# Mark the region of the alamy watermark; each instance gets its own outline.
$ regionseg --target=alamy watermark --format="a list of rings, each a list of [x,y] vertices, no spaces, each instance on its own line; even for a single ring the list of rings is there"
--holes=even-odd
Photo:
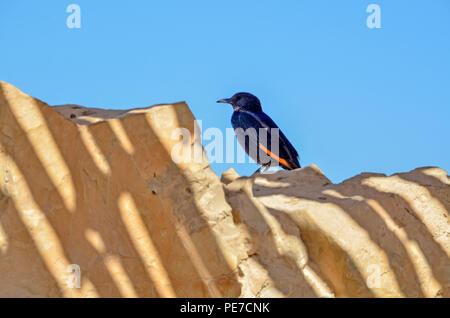
[[[246,155],[244,147],[248,150],[248,155],[250,159],[257,161],[262,165],[273,167],[278,167],[279,163],[282,158],[278,157],[279,151],[279,128],[249,128],[245,130],[241,128],[236,129],[230,128],[225,128],[225,138],[221,129],[213,127],[207,128],[203,133],[201,120],[196,120],[194,127],[194,137],[188,128],[178,128],[173,131],[171,136],[172,140],[179,141],[172,147],[171,154],[172,159],[176,164],[192,162],[200,163],[204,161],[204,149],[210,163],[246,163]],[[203,148],[202,145],[203,141],[208,141]],[[241,146],[236,146],[236,139]],[[196,142],[192,143],[193,139]]]
[[[66,270],[69,274],[66,277],[66,285],[70,288],[81,288],[81,270],[79,265],[77,264],[69,264]]]
[[[79,5],[77,4],[71,4],[67,6],[66,11],[68,13],[72,13],[67,17],[66,22],[67,27],[71,29],[76,28],[81,28],[81,9]]]
[[[381,270],[380,265],[376,264],[371,264],[367,267],[367,271],[371,274],[366,278],[366,283],[367,287],[371,289],[376,288],[381,288]]]
[[[366,11],[366,12],[371,14],[367,17],[366,22],[367,27],[371,29],[376,28],[381,28],[381,9],[379,5],[375,4],[371,4],[367,6]]]

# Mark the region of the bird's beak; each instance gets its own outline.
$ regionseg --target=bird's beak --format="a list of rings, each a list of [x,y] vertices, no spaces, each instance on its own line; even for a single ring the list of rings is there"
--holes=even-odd
[[[218,103],[226,103],[231,104],[231,98],[227,98],[225,99],[221,99],[216,102]]]

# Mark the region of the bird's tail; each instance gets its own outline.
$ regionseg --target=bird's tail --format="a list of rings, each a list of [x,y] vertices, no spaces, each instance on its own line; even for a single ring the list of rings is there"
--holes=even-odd
[[[296,169],[301,168],[301,166],[298,160],[298,159],[295,158],[294,160],[290,160],[288,161],[288,165],[282,165],[282,167],[286,170],[292,170]]]

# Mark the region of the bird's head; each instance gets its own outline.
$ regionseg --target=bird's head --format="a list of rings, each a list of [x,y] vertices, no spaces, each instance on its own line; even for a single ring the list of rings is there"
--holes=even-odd
[[[233,106],[233,109],[236,111],[242,110],[243,111],[260,112],[262,111],[261,104],[258,98],[255,96],[249,93],[243,92],[242,92],[234,94],[231,98],[222,99],[217,101],[219,103],[227,103]]]

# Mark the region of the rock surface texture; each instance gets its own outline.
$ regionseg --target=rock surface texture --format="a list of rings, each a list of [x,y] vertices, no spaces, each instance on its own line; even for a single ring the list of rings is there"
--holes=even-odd
[[[439,168],[420,168],[410,172],[389,176],[365,173],[347,180],[340,184],[332,184],[315,165],[294,171],[283,171],[254,178],[237,178],[230,170],[223,175],[228,200],[233,209],[235,224],[246,234],[249,253],[266,271],[270,279],[260,295],[265,297],[264,290],[270,291],[270,297],[276,290],[282,296],[322,296],[333,295],[337,297],[450,297],[450,225],[449,221],[450,201],[450,180],[446,172]]]
[[[123,111],[88,108],[76,105],[50,106],[26,94],[9,84],[0,81],[0,297],[450,297],[450,179],[444,169],[429,167],[389,176],[365,173],[334,185],[315,165],[292,171],[282,171],[253,178],[240,177],[232,170],[225,172],[221,181],[211,170],[195,132],[194,117],[185,102]],[[189,153],[196,159],[175,163],[172,155],[174,147],[184,154]],[[189,136],[180,148],[180,127]]]

